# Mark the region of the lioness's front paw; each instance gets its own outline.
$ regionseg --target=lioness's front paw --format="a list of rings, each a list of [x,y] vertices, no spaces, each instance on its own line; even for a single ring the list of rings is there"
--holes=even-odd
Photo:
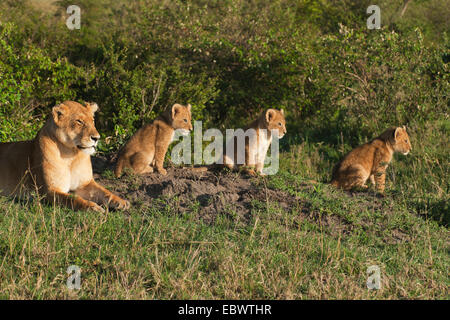
[[[91,201],[88,203],[87,210],[90,210],[101,213],[105,213],[105,209],[96,203]]]
[[[129,201],[122,199],[118,197],[114,197],[110,200],[109,204],[109,207],[111,207],[115,209],[124,210],[126,210],[130,208],[131,206]]]

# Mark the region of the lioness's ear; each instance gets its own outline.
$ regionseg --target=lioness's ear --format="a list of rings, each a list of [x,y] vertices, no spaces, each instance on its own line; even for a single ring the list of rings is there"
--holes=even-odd
[[[406,126],[404,124],[402,127],[405,132],[406,132]]]
[[[179,104],[174,104],[172,107],[172,118],[175,118],[175,115],[181,110],[179,109],[183,107]]]
[[[191,110],[191,104],[188,104],[187,106],[189,113]]]
[[[60,104],[58,105],[57,105],[52,108],[52,112],[53,118],[55,123],[58,123],[67,111],[67,106],[63,105],[65,104]]]
[[[98,111],[99,107],[98,107],[97,103],[93,102],[92,103],[88,103],[87,102],[86,107],[90,109],[92,113],[93,114]]]
[[[282,108],[280,111],[283,116],[284,116],[284,110]]]
[[[271,121],[269,120],[272,120],[275,115],[275,110],[273,109],[269,109],[266,111],[265,118],[266,116],[266,121],[269,122]]]

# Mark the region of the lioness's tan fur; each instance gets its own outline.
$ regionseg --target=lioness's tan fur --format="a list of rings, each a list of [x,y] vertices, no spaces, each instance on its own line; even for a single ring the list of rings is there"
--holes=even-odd
[[[105,212],[99,204],[103,204],[120,209],[124,209],[130,206],[129,202],[120,198],[99,185],[94,181],[90,156],[94,151],[100,136],[94,125],[94,114],[98,108],[97,104],[88,104],[84,106],[74,101],[66,101],[52,108],[52,113],[33,141],[28,141],[5,143],[0,143],[0,191],[2,195],[13,196],[18,195],[23,191],[37,188],[47,201],[64,205],[74,209],[90,209],[100,212]]]
[[[357,187],[361,187],[366,188],[366,182],[368,178],[380,193],[384,192],[385,186],[385,174],[387,166],[391,162],[394,152],[400,152],[406,155],[410,152],[411,148],[410,140],[405,127],[391,127],[384,132],[378,137],[369,142],[354,149],[345,156],[333,169],[331,185],[347,190]]]
[[[245,164],[238,164],[238,150],[239,146],[237,136],[233,137],[234,141],[234,150],[231,155],[228,150],[224,150],[223,160],[223,164],[230,169],[235,170],[241,166],[245,166],[247,173],[254,175],[257,173],[263,175],[264,162],[269,147],[272,142],[272,131],[273,129],[280,139],[287,133],[284,112],[283,110],[269,109],[261,113],[261,114],[258,118],[247,126],[244,130],[246,133],[248,129],[253,129],[256,136],[250,135],[245,141]]]
[[[166,175],[167,171],[163,167],[164,159],[168,148],[174,137],[175,130],[180,129],[184,134],[188,134],[193,128],[191,122],[191,105],[184,106],[179,104],[174,104],[172,107],[167,109],[151,123],[146,125],[137,131],[130,139],[122,149],[119,154],[115,169],[115,173],[116,177],[120,177],[124,168],[128,168],[134,173],[139,174],[152,173],[155,167],[160,174]]]

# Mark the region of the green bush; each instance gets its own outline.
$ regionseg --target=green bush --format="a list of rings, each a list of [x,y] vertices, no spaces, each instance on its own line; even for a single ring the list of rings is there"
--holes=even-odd
[[[103,144],[105,151],[113,151],[138,128],[175,102],[193,104],[193,119],[204,120],[204,127],[241,127],[267,107],[284,108],[287,112],[289,129],[293,137],[308,134],[311,138],[324,139],[335,145],[343,135],[352,144],[361,142],[391,125],[421,123],[434,119],[448,119],[448,38],[442,33],[442,41],[425,41],[419,28],[385,26],[380,30],[366,30],[366,0],[357,4],[352,1],[300,1],[295,4],[287,0],[269,1],[168,1],[144,0],[132,2],[80,0],[78,4],[82,9],[82,30],[67,30],[64,21],[66,7],[71,1],[58,1],[55,12],[43,13],[23,3],[8,2],[2,18],[11,22],[1,27],[2,115],[1,139],[20,139],[32,136],[38,127],[39,121],[52,105],[65,99],[97,102],[100,106],[97,125],[109,144]],[[28,15],[23,14],[24,8],[30,9]]]
[[[0,26],[0,137],[0,141],[6,141],[31,138],[40,127],[44,115],[48,114],[48,108],[58,102],[76,97],[78,93],[71,87],[79,81],[82,72],[62,58],[52,60],[45,51],[29,43],[23,34],[16,32],[14,24],[8,23]]]
[[[422,122],[448,117],[448,94],[449,90],[448,65],[444,61],[444,48],[438,49],[424,47],[420,30],[416,30],[416,37],[406,38],[393,31],[384,30],[375,32],[354,30],[342,27],[339,35],[328,35],[318,39],[315,44],[317,49],[312,56],[313,60],[303,87],[306,96],[304,102],[304,116],[309,118],[309,122],[329,132],[342,132],[351,137],[351,132],[357,131],[369,137],[392,125],[408,125],[418,121]]]

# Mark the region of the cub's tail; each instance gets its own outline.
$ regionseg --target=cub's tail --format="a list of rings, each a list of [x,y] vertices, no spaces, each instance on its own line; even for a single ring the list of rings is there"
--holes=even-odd
[[[339,188],[339,186],[340,186],[338,181],[334,179],[329,182],[329,183],[334,186],[334,187]]]
[[[117,178],[119,178],[121,176],[123,169],[124,164],[124,160],[121,156],[119,153],[119,155],[116,164],[114,173]]]
[[[217,164],[213,164],[209,165],[206,165],[198,167],[188,167],[186,166],[182,168],[185,169],[191,170],[194,172],[200,172],[215,171],[219,170],[223,168],[223,165]]]
[[[183,169],[187,169],[192,171],[195,172],[204,172],[208,171],[208,167],[204,166],[200,167],[183,167]]]
[[[340,186],[339,180],[339,170],[341,163],[342,160],[341,160],[333,167],[332,171],[331,180],[329,183],[330,184],[337,188],[341,187]]]

